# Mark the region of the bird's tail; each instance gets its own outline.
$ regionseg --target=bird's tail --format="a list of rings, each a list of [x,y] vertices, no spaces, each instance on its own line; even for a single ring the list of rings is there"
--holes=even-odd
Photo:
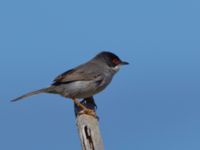
[[[33,91],[25,94],[10,101],[13,102],[14,102],[25,98],[31,96],[42,93],[47,93],[51,91],[51,87],[47,87],[49,88],[44,88],[39,90]]]

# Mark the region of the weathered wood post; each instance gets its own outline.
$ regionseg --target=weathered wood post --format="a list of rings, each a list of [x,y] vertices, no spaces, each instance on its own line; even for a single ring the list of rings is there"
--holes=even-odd
[[[99,126],[98,117],[90,116],[92,115],[82,114],[81,113],[80,114],[81,110],[77,105],[74,105],[75,109],[76,120],[76,124],[78,129],[79,134],[82,148],[82,150],[104,150],[102,138],[100,132]],[[95,114],[96,112],[96,105],[94,101],[93,97],[85,99],[84,99],[81,103],[88,108],[94,110]]]

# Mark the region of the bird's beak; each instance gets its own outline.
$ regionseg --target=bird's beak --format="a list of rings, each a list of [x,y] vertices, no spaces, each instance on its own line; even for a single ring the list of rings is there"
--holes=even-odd
[[[128,65],[130,63],[123,61],[122,60],[121,65]]]

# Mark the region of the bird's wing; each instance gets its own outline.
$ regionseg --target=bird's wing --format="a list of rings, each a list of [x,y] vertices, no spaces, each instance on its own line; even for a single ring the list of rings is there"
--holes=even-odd
[[[85,65],[82,65],[73,69],[67,71],[56,77],[53,82],[53,85],[56,85],[64,83],[68,83],[76,81],[86,81],[95,79],[99,77],[100,76],[100,72],[99,71],[96,67],[95,64],[90,64],[90,66],[85,67]]]

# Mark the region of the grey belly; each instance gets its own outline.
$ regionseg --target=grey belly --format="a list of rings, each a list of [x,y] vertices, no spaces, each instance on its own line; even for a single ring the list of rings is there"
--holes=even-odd
[[[100,86],[96,83],[98,82],[90,81],[77,81],[70,83],[66,84],[58,85],[60,86],[55,86],[55,93],[59,94],[65,97],[72,98],[72,97],[79,98],[85,98],[90,97],[103,90],[107,85],[104,85]]]

